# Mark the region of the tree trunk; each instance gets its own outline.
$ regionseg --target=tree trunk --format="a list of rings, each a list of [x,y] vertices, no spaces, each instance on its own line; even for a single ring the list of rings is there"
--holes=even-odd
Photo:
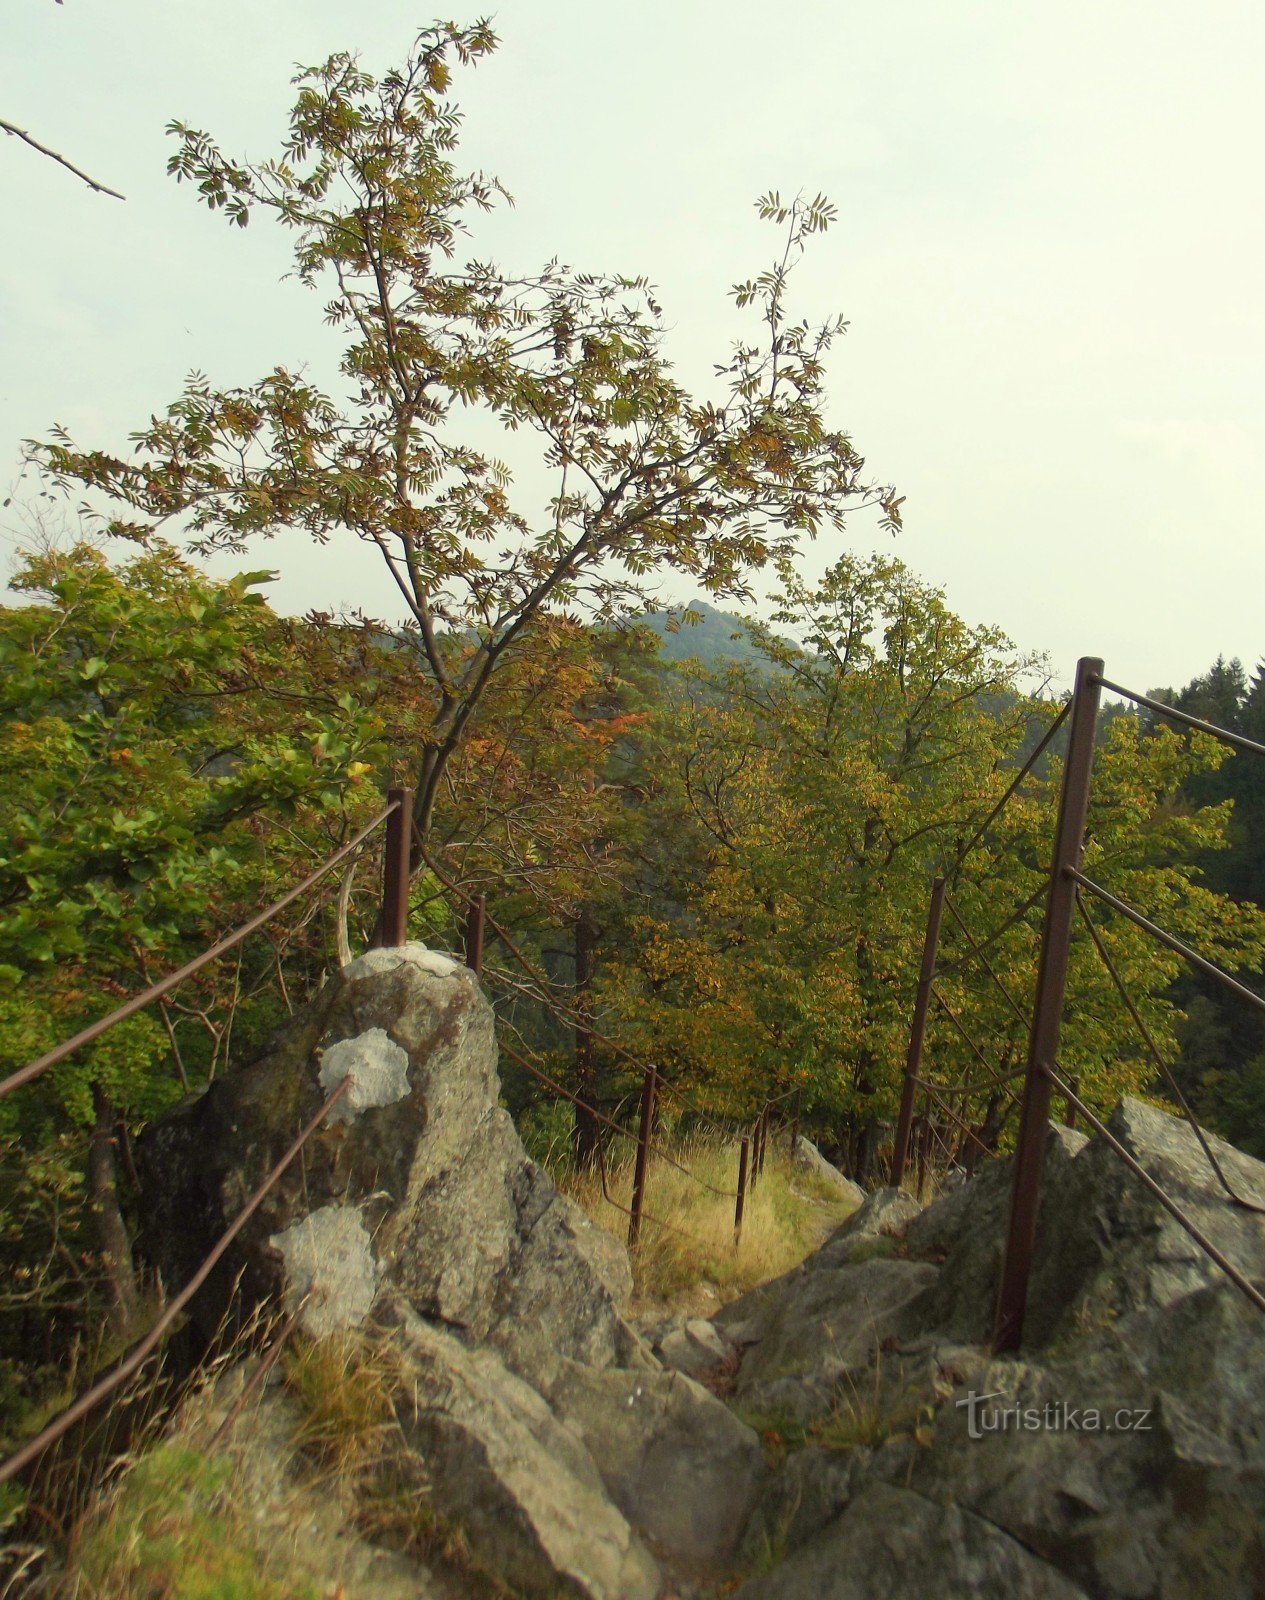
[[[109,1333],[124,1339],[136,1323],[138,1300],[130,1243],[119,1205],[117,1186],[116,1137],[117,1113],[108,1097],[97,1084],[92,1090],[95,1118],[88,1151],[88,1185],[91,1215],[106,1279]]]
[[[594,969],[597,939],[600,931],[592,912],[586,907],[581,912],[574,926],[574,943],[576,1012],[583,1018],[588,1018],[589,996]],[[581,1024],[575,1029],[574,1093],[589,1106],[597,1107],[598,1073],[595,1046],[591,1029]],[[597,1166],[602,1128],[597,1117],[580,1105],[576,1105],[573,1127],[573,1157],[578,1170],[589,1170]]]

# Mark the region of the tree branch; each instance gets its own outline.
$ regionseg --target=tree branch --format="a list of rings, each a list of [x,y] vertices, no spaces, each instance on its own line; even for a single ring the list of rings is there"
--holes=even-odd
[[[0,129],[9,135],[17,137],[40,153],[66,168],[94,191],[123,200],[127,198],[117,191],[95,180],[65,157],[40,142],[30,134],[0,117]]]

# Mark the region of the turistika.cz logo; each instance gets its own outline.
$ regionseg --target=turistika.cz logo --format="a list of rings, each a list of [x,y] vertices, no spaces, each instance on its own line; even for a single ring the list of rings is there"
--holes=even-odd
[[[1043,1406],[1022,1406],[1017,1403],[999,1406],[989,1403],[1002,1398],[1002,1390],[980,1395],[973,1390],[955,1402],[958,1408],[966,1407],[968,1435],[971,1439],[980,1439],[990,1434],[1030,1431],[1100,1433],[1150,1431],[1152,1408],[1118,1408],[1110,1410],[1072,1405],[1065,1401],[1047,1401]]]

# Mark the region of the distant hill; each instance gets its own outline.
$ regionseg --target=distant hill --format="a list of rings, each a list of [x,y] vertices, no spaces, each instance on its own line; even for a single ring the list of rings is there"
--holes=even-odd
[[[669,620],[679,620],[681,610],[650,612],[634,619],[652,630],[661,640],[661,656],[665,661],[678,662],[694,658],[707,668],[728,662],[750,663],[767,667],[767,658],[751,643],[744,630],[742,617],[718,609],[701,600],[690,601],[688,609],[699,614],[702,620],[694,624],[682,623],[677,631],[669,631]]]

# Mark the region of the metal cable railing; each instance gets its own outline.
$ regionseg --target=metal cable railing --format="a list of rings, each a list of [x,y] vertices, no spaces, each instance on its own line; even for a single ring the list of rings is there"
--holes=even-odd
[[[1258,1309],[1265,1310],[1265,1294],[1192,1220],[1084,1100],[1077,1080],[1058,1066],[1058,1043],[1067,998],[1073,925],[1078,917],[1158,1077],[1174,1099],[1228,1204],[1265,1214],[1265,1200],[1246,1195],[1230,1177],[1158,1045],[1087,902],[1089,897],[1260,1013],[1265,1011],[1265,998],[1085,872],[1082,867],[1101,694],[1105,689],[1189,730],[1216,737],[1244,755],[1265,755],[1265,745],[1106,679],[1101,661],[1085,657],[1078,665],[1074,694],[1026,765],[1026,770],[1066,720],[1068,734],[1050,867],[1036,891],[985,939],[977,940],[947,896],[943,877],[934,885],[918,987],[893,1164],[893,1183],[901,1180],[911,1144],[916,1095],[921,1092],[936,1111],[978,1142],[967,1113],[974,1084],[969,1070],[957,1086],[938,1084],[920,1067],[931,1003],[944,1013],[997,1095],[1022,1076],[1022,1097],[1013,1096],[997,1129],[1019,1104],[1021,1115],[1014,1151],[1010,1211],[993,1335],[995,1350],[1014,1350],[1020,1342],[1034,1252],[1052,1095],[1061,1095],[1071,1124],[1079,1117],[1148,1189],[1208,1256]],[[1008,1016],[1027,1030],[1026,1061],[1020,1073],[996,1072],[935,981],[979,967],[991,990],[1002,994]],[[1040,953],[1030,1009],[1021,1003],[985,954],[1024,920],[1041,900],[1045,900]],[[1022,770],[952,864],[956,873],[1017,791],[1025,774]],[[937,971],[937,948],[945,909],[968,948]]]
[[[942,987],[943,979],[981,968],[1012,1018],[1026,1028],[1027,1015],[988,957],[1008,934],[1021,925],[1049,891],[1049,873],[1043,872],[1035,889],[983,938],[977,938],[947,891],[972,853],[986,838],[1071,714],[1071,700],[1054,716],[1001,795],[955,854],[950,866],[935,879],[931,897],[904,1079],[894,1142],[890,1181],[898,1187],[904,1180],[911,1151],[918,1143],[920,1188],[925,1168],[925,1143],[915,1140],[916,1125],[925,1122],[932,1136],[951,1149],[939,1135],[931,1115],[933,1104],[942,1116],[949,1114],[944,1098],[962,1097],[961,1109],[949,1117],[959,1135],[957,1156],[965,1156],[968,1170],[979,1151],[991,1156],[1019,1100],[1007,1090],[1017,1073],[1003,1077],[947,999]],[[946,1017],[955,1034],[984,1073],[981,1081],[965,1077],[956,1087],[933,1082],[922,1067],[930,1012],[933,1005]],[[946,910],[966,948],[945,964],[938,959],[941,933]],[[994,1097],[1000,1090],[1006,1097],[998,1119],[996,1105],[990,1103],[982,1123],[973,1126],[964,1114],[972,1096]],[[925,1110],[917,1112],[920,1094]]]
[[[273,904],[196,957],[1,1082],[0,1096],[17,1091],[171,990],[269,922],[326,876],[385,822],[387,827],[379,943],[398,946],[406,940],[410,790],[398,788],[390,790],[386,807],[342,847]],[[0,1484],[20,1473],[140,1370],[240,1233],[353,1082],[349,1074],[327,1096],[274,1165],[255,1188],[184,1286],[167,1304],[149,1331],[110,1369],[36,1435],[0,1464]]]

